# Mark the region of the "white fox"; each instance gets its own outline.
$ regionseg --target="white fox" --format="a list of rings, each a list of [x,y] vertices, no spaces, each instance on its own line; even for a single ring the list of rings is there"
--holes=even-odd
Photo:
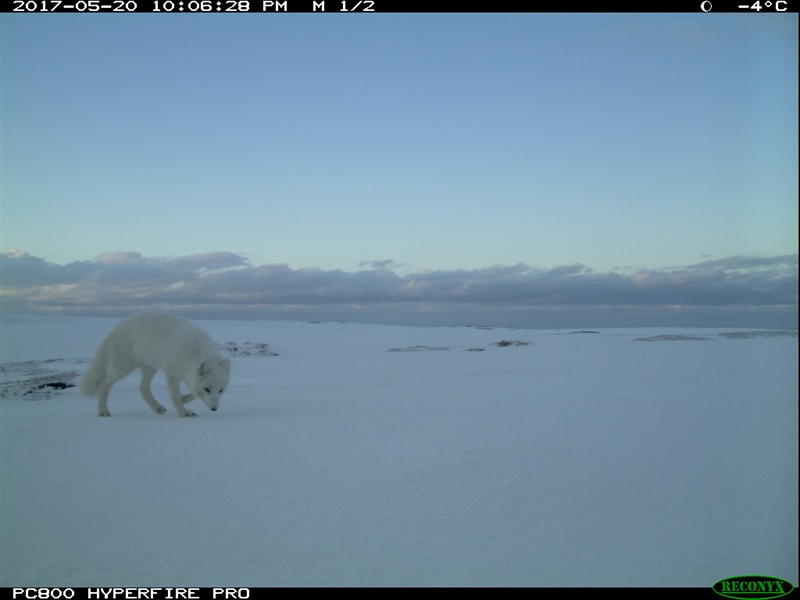
[[[211,411],[217,411],[220,397],[229,383],[230,361],[220,356],[214,343],[204,330],[187,320],[166,313],[138,313],[120,322],[102,342],[79,386],[82,393],[89,398],[98,398],[98,416],[110,416],[107,404],[109,392],[114,384],[139,367],[142,373],[140,388],[143,398],[154,412],[162,415],[166,410],[152,395],[150,384],[159,369],[165,370],[170,397],[179,416],[196,416],[183,405],[199,396]],[[181,379],[188,385],[190,393],[182,396],[179,388]]]

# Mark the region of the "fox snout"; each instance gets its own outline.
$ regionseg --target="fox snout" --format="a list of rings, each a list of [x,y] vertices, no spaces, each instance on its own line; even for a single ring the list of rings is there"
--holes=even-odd
[[[214,391],[207,389],[203,389],[202,391],[198,391],[198,394],[203,401],[211,411],[217,411],[219,405],[220,397],[222,390],[218,393],[214,393]]]

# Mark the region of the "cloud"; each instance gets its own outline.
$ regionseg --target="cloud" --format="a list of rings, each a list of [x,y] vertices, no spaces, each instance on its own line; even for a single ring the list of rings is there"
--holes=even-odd
[[[26,252],[11,249],[10,253],[0,254],[0,280],[1,290],[9,288],[22,288],[49,285],[77,283],[84,280],[89,274],[92,266],[87,262],[77,262],[62,266],[50,263],[43,259],[32,256]]]
[[[375,269],[398,268],[406,265],[397,263],[392,259],[386,259],[384,260],[365,260],[360,262],[359,265],[361,267],[369,267]]]
[[[543,270],[522,263],[469,270],[426,270],[400,275],[390,268],[399,266],[393,260],[363,261],[372,269],[355,271],[292,268],[284,264],[251,265],[247,259],[233,253],[215,252],[176,258],[150,258],[131,251],[101,254],[96,260],[59,265],[17,250],[0,255],[0,306],[7,311],[64,314],[111,314],[156,308],[211,316],[288,318],[284,315],[320,319],[320,315],[347,315],[391,322],[405,315],[410,319],[446,322],[482,316],[510,322],[521,315],[606,315],[645,315],[654,316],[700,315],[707,321],[712,314],[797,313],[797,255],[769,257],[735,256],[682,267],[599,272],[578,263]]]
[[[791,266],[797,267],[798,255],[783,255],[772,257],[742,256],[737,256],[714,260],[707,261],[694,266],[694,268],[709,268],[720,267],[733,270],[774,267]]]

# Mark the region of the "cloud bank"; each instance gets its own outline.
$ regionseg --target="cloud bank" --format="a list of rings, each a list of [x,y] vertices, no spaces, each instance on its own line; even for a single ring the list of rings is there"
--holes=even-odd
[[[168,310],[196,318],[278,318],[320,320],[347,320],[403,324],[458,325],[480,324],[523,327],[682,326],[797,327],[798,255],[768,257],[736,256],[686,266],[657,269],[631,269],[600,272],[578,263],[543,270],[522,264],[470,270],[420,271],[398,276],[394,260],[363,260],[361,271],[293,269],[284,264],[253,265],[244,257],[223,251],[174,258],[149,258],[134,252],[105,253],[95,260],[59,265],[18,250],[0,254],[0,308],[7,312],[119,316],[146,309]]]

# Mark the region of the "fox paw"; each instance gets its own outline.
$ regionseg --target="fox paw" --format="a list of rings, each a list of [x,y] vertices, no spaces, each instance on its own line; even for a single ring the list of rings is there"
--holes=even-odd
[[[185,411],[182,416],[187,417],[193,417],[197,414],[191,411]]]
[[[103,417],[107,417],[111,416],[109,411],[108,410],[104,410],[102,411],[98,411],[98,416]]]

